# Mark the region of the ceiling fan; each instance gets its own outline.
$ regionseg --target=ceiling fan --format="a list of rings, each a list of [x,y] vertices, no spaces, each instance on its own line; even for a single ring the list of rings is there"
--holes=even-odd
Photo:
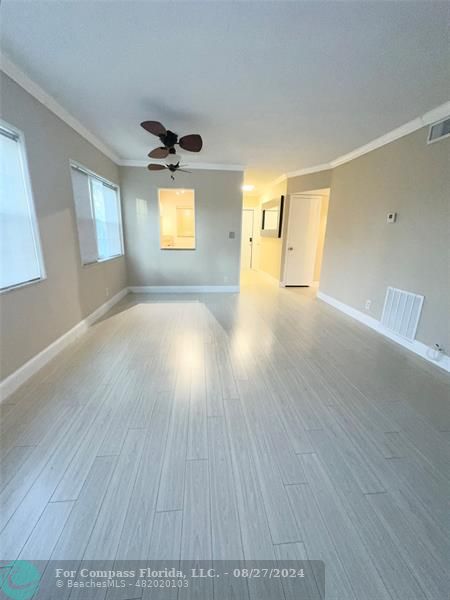
[[[163,146],[154,149],[147,155],[151,158],[162,159],[166,158],[170,154],[176,154],[175,145],[179,145],[184,150],[192,152],[199,152],[202,148],[203,142],[201,136],[197,134],[186,135],[179,138],[177,134],[167,129],[158,121],[145,121],[140,124],[145,130],[159,138]]]
[[[170,171],[171,175],[171,179],[174,180],[174,173],[179,172],[192,173],[184,169],[180,165],[180,161],[176,162],[178,163],[173,164],[169,164],[163,165],[165,164],[150,163],[147,168],[151,171],[157,171],[166,169]]]

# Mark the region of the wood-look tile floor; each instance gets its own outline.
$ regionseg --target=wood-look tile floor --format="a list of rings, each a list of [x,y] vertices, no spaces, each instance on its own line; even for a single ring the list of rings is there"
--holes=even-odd
[[[0,558],[57,559],[269,559],[284,557],[326,561],[326,600],[442,600],[448,597],[449,521],[448,517],[450,416],[447,374],[315,299],[312,290],[280,289],[256,274],[247,274],[240,294],[130,295],[2,405]]]

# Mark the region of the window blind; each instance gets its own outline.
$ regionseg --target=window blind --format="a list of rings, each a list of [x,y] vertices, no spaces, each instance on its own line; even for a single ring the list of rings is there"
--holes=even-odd
[[[31,195],[31,189],[24,163],[24,150],[20,136],[1,126],[0,131],[0,286],[2,290],[32,281],[40,279],[43,273],[39,243]]]
[[[119,196],[117,188],[101,179],[78,167],[72,166],[72,180],[82,263],[86,264],[114,257],[123,254]]]

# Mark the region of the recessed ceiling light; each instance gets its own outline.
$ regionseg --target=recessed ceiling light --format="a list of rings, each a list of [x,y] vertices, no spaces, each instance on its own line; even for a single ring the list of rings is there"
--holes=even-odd
[[[244,184],[246,185],[242,185],[241,190],[245,192],[248,192],[253,190],[255,186],[250,184]]]

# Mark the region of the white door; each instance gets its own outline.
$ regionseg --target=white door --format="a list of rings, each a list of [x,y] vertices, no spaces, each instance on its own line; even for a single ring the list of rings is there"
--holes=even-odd
[[[315,262],[319,231],[321,203],[322,199],[320,195],[304,194],[293,194],[290,198],[285,259],[284,278],[284,284],[288,286],[309,286],[313,283]]]
[[[253,209],[243,209],[242,220],[241,254],[241,269],[247,269],[252,268],[252,258],[253,236],[254,213]]]

